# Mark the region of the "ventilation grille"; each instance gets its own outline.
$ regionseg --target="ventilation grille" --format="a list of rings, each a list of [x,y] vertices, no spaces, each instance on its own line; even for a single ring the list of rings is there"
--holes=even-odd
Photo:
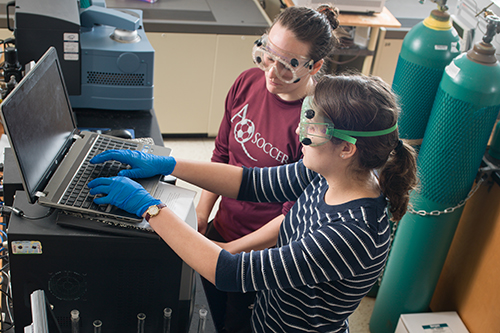
[[[69,301],[80,300],[85,294],[87,290],[87,284],[86,277],[76,272],[70,271],[59,271],[51,276],[48,282],[49,292],[50,290],[51,294],[60,300]]]
[[[111,73],[90,71],[87,74],[87,83],[90,84],[102,85],[121,86],[144,86],[144,74],[129,74]]]

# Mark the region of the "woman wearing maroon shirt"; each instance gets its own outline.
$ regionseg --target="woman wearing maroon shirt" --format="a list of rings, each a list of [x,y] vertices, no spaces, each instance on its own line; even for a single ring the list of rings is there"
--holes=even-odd
[[[215,143],[212,161],[238,166],[255,167],[277,166],[298,161],[301,157],[301,146],[295,130],[299,121],[301,107],[304,97],[312,91],[326,58],[332,53],[337,41],[333,31],[338,27],[338,9],[323,4],[316,10],[303,7],[290,7],[283,11],[275,20],[270,30],[255,43],[252,53],[253,58],[258,68],[253,68],[244,72],[236,79],[227,96],[225,104],[225,113]],[[293,203],[250,203],[222,197],[214,220],[208,223],[209,216],[218,198],[216,194],[207,191],[203,191],[196,209],[198,218],[198,230],[214,241],[229,242],[240,238],[260,228],[270,221],[276,221],[267,227],[277,228]],[[250,319],[255,293],[228,293],[217,290],[210,282],[203,280],[204,287],[214,322],[218,332],[251,332]],[[263,240],[258,249],[270,247],[276,244],[276,237]],[[249,250],[240,241],[238,251]]]

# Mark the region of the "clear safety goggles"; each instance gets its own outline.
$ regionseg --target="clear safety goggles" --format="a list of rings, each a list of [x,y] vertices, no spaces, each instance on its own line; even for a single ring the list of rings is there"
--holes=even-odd
[[[298,82],[301,78],[307,74],[312,70],[314,63],[312,59],[290,53],[283,50],[278,47],[271,42],[267,34],[264,34],[260,39],[256,41],[253,48],[252,55],[255,64],[261,69],[268,72],[273,67],[277,77],[285,83],[289,84]]]
[[[299,126],[299,139],[302,144],[312,146],[319,146],[329,141],[334,137],[356,145],[357,139],[354,137],[372,137],[385,135],[397,130],[397,123],[393,126],[385,130],[375,131],[356,131],[335,129],[333,122],[322,112],[313,110],[311,104],[312,100],[312,96],[307,96],[303,101]]]

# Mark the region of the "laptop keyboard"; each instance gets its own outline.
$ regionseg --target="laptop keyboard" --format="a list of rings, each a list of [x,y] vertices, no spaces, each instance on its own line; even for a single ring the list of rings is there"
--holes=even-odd
[[[104,212],[106,211],[109,205],[98,205],[93,202],[94,196],[89,193],[90,189],[87,187],[87,183],[95,178],[116,176],[120,170],[128,168],[128,165],[115,161],[110,161],[100,164],[92,164],[89,162],[93,157],[106,150],[115,149],[123,149],[136,150],[138,145],[133,142],[126,142],[122,140],[116,140],[112,138],[99,136],[90,152],[79,170],[76,174],[62,198],[60,203],[68,206],[79,207]]]

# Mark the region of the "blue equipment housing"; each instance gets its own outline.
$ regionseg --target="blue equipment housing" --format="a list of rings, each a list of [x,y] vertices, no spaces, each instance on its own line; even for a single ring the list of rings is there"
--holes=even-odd
[[[73,108],[84,108],[115,110],[149,110],[153,108],[153,94],[154,50],[149,42],[143,27],[143,15],[141,10],[106,8],[105,0],[92,0],[84,2],[61,0],[16,0],[15,13],[15,29],[8,28],[14,31],[19,61],[23,67],[31,61],[37,61],[51,45],[57,50],[70,100]]]
[[[78,108],[87,108],[129,110],[148,110],[153,108],[153,86],[154,50],[148,40],[142,25],[142,10],[131,10],[122,11],[104,8],[97,6],[91,6],[82,10],[80,15],[81,25],[81,95],[70,95],[71,107]],[[132,42],[118,40],[124,36],[128,39],[132,39]]]

